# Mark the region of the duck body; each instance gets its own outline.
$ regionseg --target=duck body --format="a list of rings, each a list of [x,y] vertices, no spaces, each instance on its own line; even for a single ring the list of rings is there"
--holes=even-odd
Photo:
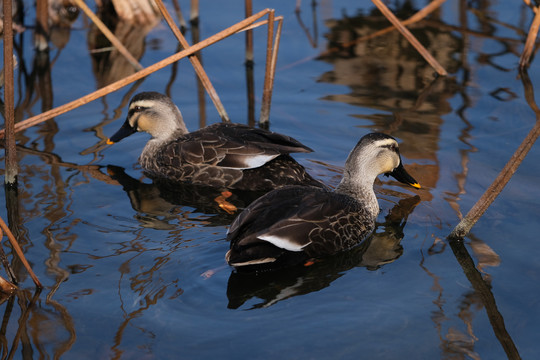
[[[239,270],[258,271],[274,270],[304,262],[309,259],[327,256],[352,247],[360,242],[374,230],[375,220],[363,204],[350,196],[314,187],[289,186],[267,193],[247,207],[233,222],[226,237],[231,241],[231,248],[226,257],[228,262]]]
[[[379,208],[373,188],[373,184],[377,175],[386,173],[403,182],[419,188],[418,184],[403,168],[395,139],[387,135],[376,133],[364,135],[347,159],[343,179],[335,191],[311,187],[297,186],[290,186],[274,190],[257,199],[235,218],[227,233],[227,238],[230,242],[230,249],[226,255],[227,262],[240,271],[268,271],[303,263],[309,260],[324,257],[351,248],[364,240],[373,232]]]
[[[153,178],[163,178],[174,181],[218,187],[235,188],[246,190],[268,190],[291,184],[300,184],[324,187],[321,183],[314,179],[288,154],[296,152],[311,153],[311,149],[291,137],[266,130],[233,123],[217,123],[193,132],[188,132],[179,109],[167,96],[154,92],[143,92],[133,97],[129,106],[128,116],[122,127],[109,139],[108,143],[117,142],[137,131],[147,131],[152,137],[145,146],[139,158],[139,162],[147,174]]]

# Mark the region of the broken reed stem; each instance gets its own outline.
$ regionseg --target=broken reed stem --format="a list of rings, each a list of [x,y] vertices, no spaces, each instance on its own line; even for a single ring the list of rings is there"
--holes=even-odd
[[[435,70],[439,75],[444,76],[448,75],[446,71],[438,62],[412,34],[386,6],[381,0],[371,0],[375,5],[381,12],[397,29],[411,44],[424,58]]]
[[[224,30],[209,37],[202,41],[187,48],[137,72],[80,98],[17,123],[14,128],[15,132],[23,130],[52,118],[58,116],[117,90],[171,64],[204,48],[235,34],[254,22],[267,14],[271,10],[265,9],[256,14],[237,23]],[[0,132],[0,138],[5,137],[5,131],[3,128]]]
[[[449,240],[459,240],[468,234],[470,230],[500,193],[511,178],[537,139],[540,134],[540,111],[534,100],[534,91],[529,77],[523,70],[521,74],[524,87],[525,96],[529,105],[536,115],[536,123],[507,163],[493,182],[467,214],[453,230],[448,237]]]
[[[530,27],[529,32],[525,44],[523,52],[520,59],[520,68],[524,69],[529,66],[530,60],[536,41],[538,33],[540,26],[540,11],[535,11],[535,15],[532,23]]]
[[[260,117],[258,123],[266,126],[268,124],[269,120],[270,103],[272,82],[271,66],[273,46],[274,35],[274,10],[271,10],[268,15],[267,41],[266,56],[266,63],[264,83]]]
[[[140,70],[144,67],[137,61],[129,51],[121,42],[107,27],[91,10],[82,0],[73,0],[76,5],[84,12],[99,29],[111,43],[128,61],[136,70]]]
[[[36,285],[37,288],[42,288],[40,281],[34,273],[31,267],[25,257],[23,252],[14,236],[6,224],[0,216],[0,227],[6,234],[11,245],[13,249],[16,253]]]
[[[13,44],[12,11],[12,2],[4,0],[3,8],[4,26],[4,79],[5,83],[4,106],[5,130],[9,136],[6,140],[5,149],[5,166],[6,170],[4,180],[6,185],[11,186],[16,186],[18,170],[15,136],[14,91],[14,78],[13,71],[14,67]]]
[[[265,75],[265,83],[263,92],[263,96],[261,110],[261,117],[259,121],[264,124],[264,118],[267,124],[268,123],[270,114],[271,102],[272,97],[275,74],[276,67],[282,28],[283,22],[282,17],[278,17],[277,28],[275,37],[273,40],[273,46],[271,54],[270,65],[266,70],[269,74],[267,76]],[[266,82],[268,76],[268,84]],[[275,20],[276,18],[271,19]]]
[[[245,59],[246,81],[247,103],[247,125],[254,127],[255,123],[255,92],[254,69],[254,47],[253,42],[254,38],[252,30],[245,30]],[[251,16],[253,12],[252,0],[244,0],[245,12],[245,17]]]
[[[204,70],[200,61],[196,56],[189,56],[189,59],[202,84],[213,102],[223,122],[230,122],[230,119],[218,95],[209,78]],[[179,42],[184,49],[189,48],[189,44],[184,37],[161,0],[155,0],[158,7],[169,26]]]

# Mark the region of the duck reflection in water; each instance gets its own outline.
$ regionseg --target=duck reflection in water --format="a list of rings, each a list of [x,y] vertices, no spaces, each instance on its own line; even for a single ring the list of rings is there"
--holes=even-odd
[[[209,186],[171,183],[163,179],[153,179],[153,183],[145,183],[127,174],[124,168],[111,165],[107,167],[108,175],[122,186],[129,198],[132,208],[137,212],[136,216],[143,226],[158,229],[172,230],[178,226],[170,221],[178,220],[179,215],[174,212],[181,206],[190,207],[190,213],[201,213],[209,216],[204,216],[204,225],[209,226],[222,226],[229,225],[234,218],[234,214],[223,209],[221,205],[214,200],[224,196],[220,190]],[[262,192],[236,190],[227,200],[232,202],[241,210],[264,193]]]
[[[320,290],[327,287],[347,271],[355,267],[365,267],[369,270],[375,270],[386,264],[392,263],[402,255],[403,249],[401,242],[404,236],[403,230],[409,216],[420,201],[420,197],[416,195],[399,201],[390,211],[383,223],[376,223],[376,229],[372,236],[368,238],[354,248],[320,260],[309,266],[298,265],[293,267],[268,273],[259,273],[231,272],[227,286],[228,308],[237,309],[252,298],[257,298],[262,300],[249,308],[251,309],[262,308],[271,306],[282,300]]]

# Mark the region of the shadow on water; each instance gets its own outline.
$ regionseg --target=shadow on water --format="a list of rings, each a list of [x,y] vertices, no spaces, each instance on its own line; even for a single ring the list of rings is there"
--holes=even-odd
[[[418,195],[409,198],[400,200],[390,211],[383,223],[377,223],[375,233],[356,247],[352,249],[318,261],[309,266],[298,266],[281,271],[255,274],[232,272],[229,279],[227,288],[228,308],[237,309],[252,298],[257,298],[263,300],[249,308],[254,309],[271,306],[282,300],[320,290],[329,286],[334,281],[354,267],[365,267],[369,270],[374,270],[399,258],[403,252],[403,248],[400,244],[404,236],[403,230],[409,216],[421,199]]]
[[[262,192],[243,191],[235,189],[225,200],[238,209],[234,212],[229,212],[220,207],[216,199],[223,197],[221,190],[216,188],[189,184],[170,183],[166,181],[154,179],[152,183],[145,183],[128,175],[123,168],[109,165],[107,171],[112,180],[118,181],[129,198],[132,207],[137,213],[137,217],[143,226],[159,229],[172,229],[177,226],[168,222],[178,217],[173,213],[178,206],[194,208],[192,212],[202,213],[210,215],[204,225],[209,226],[222,226],[229,225],[237,214],[250,203],[263,194]]]

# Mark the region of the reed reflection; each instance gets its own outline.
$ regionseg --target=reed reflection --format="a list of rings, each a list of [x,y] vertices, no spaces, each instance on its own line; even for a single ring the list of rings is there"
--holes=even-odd
[[[228,309],[238,309],[253,298],[262,300],[248,309],[262,308],[271,306],[282,300],[320,290],[329,286],[349,270],[355,267],[365,267],[370,270],[374,270],[386,264],[392,263],[402,255],[403,249],[401,242],[404,236],[404,229],[408,217],[420,201],[420,197],[416,195],[399,201],[389,212],[383,223],[377,223],[375,233],[355,248],[321,260],[308,267],[299,266],[276,272],[255,274],[231,272],[227,287]]]
[[[20,290],[9,299],[5,307],[0,330],[0,341],[2,345],[0,349],[0,357],[5,358],[12,358],[18,354],[23,358],[31,358],[37,356],[43,358],[53,357],[60,358],[70,350],[77,339],[74,322],[72,317],[64,306],[55,301],[48,300],[37,305],[40,298],[40,291],[33,293],[26,290]],[[12,330],[16,326],[16,331]]]

